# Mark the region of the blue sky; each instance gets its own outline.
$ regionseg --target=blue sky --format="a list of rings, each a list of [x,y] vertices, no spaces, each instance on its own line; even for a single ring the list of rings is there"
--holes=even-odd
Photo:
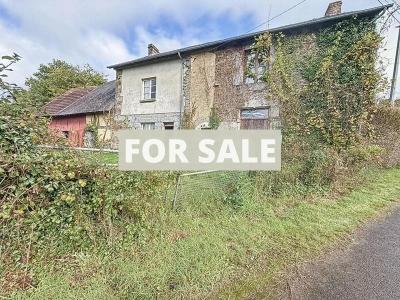
[[[205,0],[201,1],[181,0],[150,0],[146,1],[130,0],[34,0],[0,0],[0,55],[16,52],[24,58],[17,67],[11,78],[19,84],[23,84],[25,78],[33,73],[41,63],[47,63],[56,57],[80,65],[88,63],[98,70],[108,75],[110,80],[114,78],[114,73],[106,68],[109,65],[146,55],[147,43],[154,43],[162,52],[203,42],[242,34],[262,23],[268,19],[297,4],[301,0]],[[331,0],[307,0],[296,8],[271,22],[270,28],[316,18],[323,16],[327,7]],[[388,64],[387,73],[391,75],[396,43],[396,31],[393,25],[387,36],[386,50],[383,54]],[[359,10],[380,5],[378,0],[343,0],[343,11]],[[394,0],[380,0],[385,4]],[[259,29],[266,29],[265,25]]]

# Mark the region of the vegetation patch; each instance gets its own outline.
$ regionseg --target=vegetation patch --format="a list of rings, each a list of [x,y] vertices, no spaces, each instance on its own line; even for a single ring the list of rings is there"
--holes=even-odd
[[[106,246],[102,241],[89,252],[71,252],[73,256],[62,256],[57,259],[34,261],[33,268],[37,285],[26,292],[21,291],[15,292],[14,297],[28,296],[35,299],[44,298],[109,298],[160,299],[219,297],[230,297],[237,298],[250,296],[258,290],[263,296],[272,291],[270,286],[287,266],[318,254],[323,248],[338,240],[381,211],[400,200],[400,169],[385,170],[371,169],[358,179],[365,183],[344,196],[336,198],[326,195],[310,197],[283,196],[279,198],[266,196],[262,199],[249,199],[242,204],[241,208],[227,206],[219,201],[193,202],[185,209],[174,213],[169,210],[160,211],[158,216],[152,216],[157,220],[154,226],[147,227],[136,237],[135,242],[120,244],[115,240]],[[352,185],[359,185],[358,181]]]

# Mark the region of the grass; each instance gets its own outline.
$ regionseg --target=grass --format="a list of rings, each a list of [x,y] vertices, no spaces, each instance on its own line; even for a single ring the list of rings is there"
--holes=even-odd
[[[86,151],[74,150],[72,151],[77,151],[79,156],[82,156],[93,161],[94,164],[110,164],[115,165],[113,164],[118,164],[118,153],[110,152],[102,152]],[[61,150],[57,149],[58,150],[49,150],[51,151],[55,151],[59,153],[63,153],[60,151],[64,151],[65,150]]]
[[[85,154],[89,156],[92,160],[93,159],[98,162],[104,164],[118,164],[118,153],[102,152],[85,152]]]
[[[37,262],[34,268],[36,287],[29,290],[15,292],[10,298],[55,299],[130,299],[244,298],[251,296],[264,299],[268,293],[273,293],[272,286],[286,267],[320,254],[322,250],[345,237],[360,225],[400,200],[400,169],[373,170],[365,174],[362,185],[346,195],[335,198],[328,196],[316,196],[312,198],[296,197],[284,197],[274,199],[267,196],[247,197],[240,208],[233,208],[211,194],[194,192],[199,196],[189,198],[183,193],[178,212],[172,212],[167,209],[155,217],[155,224],[147,229],[136,243],[117,248],[100,245],[92,253],[76,253],[58,262]],[[213,178],[199,186],[204,191],[218,179]]]

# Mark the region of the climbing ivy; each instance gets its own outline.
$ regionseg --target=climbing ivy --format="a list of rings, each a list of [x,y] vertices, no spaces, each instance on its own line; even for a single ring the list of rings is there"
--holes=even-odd
[[[219,117],[216,113],[216,111],[214,107],[211,110],[211,112],[209,118],[209,128],[212,129],[218,129],[221,121]]]
[[[367,18],[363,19],[353,18],[314,33],[295,35],[273,34],[267,33],[258,37],[253,46],[253,50],[269,67],[263,79],[268,85],[268,97],[279,100],[281,118],[285,137],[307,137],[340,151],[348,148],[359,141],[363,136],[368,136],[372,131],[371,122],[375,108],[376,96],[383,86],[381,70],[377,66],[377,52],[382,40],[376,29],[376,24]]]

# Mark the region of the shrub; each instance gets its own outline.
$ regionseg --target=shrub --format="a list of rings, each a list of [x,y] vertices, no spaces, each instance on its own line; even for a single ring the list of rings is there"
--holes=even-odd
[[[377,145],[386,150],[382,156],[384,165],[388,167],[395,166],[400,164],[400,149],[399,145],[400,137],[400,107],[392,107],[386,104],[377,106],[375,114],[373,120],[375,131],[375,138]]]
[[[225,188],[224,195],[223,199],[224,203],[230,206],[235,209],[238,209],[244,206],[246,200],[251,196],[252,190],[252,182],[253,184],[251,173],[241,174],[235,181],[230,181]]]
[[[28,261],[40,249],[52,249],[58,254],[68,250],[75,251],[89,247],[96,243],[98,239],[122,238],[128,230],[131,234],[127,237],[137,237],[137,233],[144,224],[147,216],[159,208],[155,203],[161,203],[160,197],[168,180],[166,173],[124,173],[102,167],[75,151],[51,151],[41,148],[37,145],[50,137],[47,128],[47,122],[23,103],[3,103],[0,107],[0,251],[4,256],[0,259],[18,262]]]
[[[348,165],[353,166],[359,165],[363,165],[366,163],[370,164],[375,162],[379,162],[381,158],[385,151],[381,146],[375,145],[362,144],[360,145],[356,145],[347,150],[345,155]]]
[[[311,150],[305,158],[303,166],[301,172],[300,177],[303,184],[309,187],[314,186],[326,186],[330,184],[335,180],[336,172],[336,166],[340,158],[335,150],[331,149],[322,149]]]

